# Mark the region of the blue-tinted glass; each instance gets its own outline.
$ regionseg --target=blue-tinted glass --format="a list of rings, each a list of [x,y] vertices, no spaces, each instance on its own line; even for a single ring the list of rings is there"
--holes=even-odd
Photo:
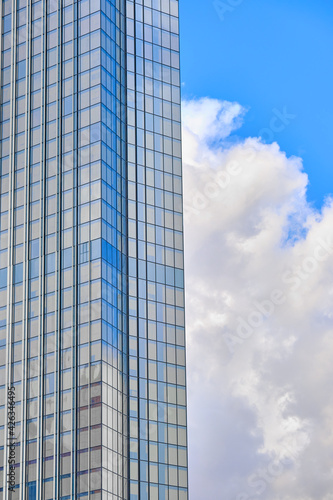
[[[18,264],[14,265],[14,282],[15,284],[19,283],[23,281],[23,263]]]
[[[0,272],[0,288],[3,288],[7,286],[7,269],[1,269]]]
[[[32,482],[34,483],[30,483],[28,487],[28,500],[35,500],[37,498],[36,493],[36,482]]]

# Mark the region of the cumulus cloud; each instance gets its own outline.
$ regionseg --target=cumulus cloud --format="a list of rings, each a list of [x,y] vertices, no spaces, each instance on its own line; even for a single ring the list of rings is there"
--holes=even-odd
[[[319,214],[306,200],[308,178],[302,168],[302,159],[286,156],[277,143],[265,144],[258,137],[232,143],[229,135],[241,125],[246,112],[239,104],[202,99],[183,103],[183,140],[188,362],[190,494],[192,500],[212,499],[233,500],[263,499],[268,500],[333,500],[333,393],[331,389],[333,377],[333,206],[329,198]]]

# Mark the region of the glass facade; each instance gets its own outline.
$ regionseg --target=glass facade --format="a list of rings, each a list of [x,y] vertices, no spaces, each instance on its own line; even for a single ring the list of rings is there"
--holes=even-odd
[[[1,43],[0,286],[0,497],[4,499],[74,499],[187,500],[187,460],[182,197],[178,11],[177,0],[3,0],[1,6]],[[14,394],[14,432],[11,421],[9,388]],[[15,447],[8,446],[10,433],[15,436]]]

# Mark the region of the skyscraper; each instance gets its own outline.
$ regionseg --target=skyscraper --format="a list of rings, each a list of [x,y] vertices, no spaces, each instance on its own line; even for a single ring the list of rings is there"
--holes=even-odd
[[[1,111],[0,248],[0,496],[4,499],[76,499],[187,500],[187,461],[181,161],[178,0],[3,0],[1,6]]]

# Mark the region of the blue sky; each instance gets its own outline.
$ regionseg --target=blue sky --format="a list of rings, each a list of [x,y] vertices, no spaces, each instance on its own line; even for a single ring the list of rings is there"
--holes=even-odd
[[[190,98],[207,96],[224,100],[235,101],[249,109],[243,127],[236,133],[242,137],[258,136],[262,130],[268,127],[276,111],[284,111],[295,116],[284,130],[274,133],[274,139],[288,155],[297,155],[303,158],[305,171],[309,176],[308,200],[320,208],[325,196],[333,192],[333,68],[332,59],[333,37],[333,4],[324,0],[228,0],[221,2],[230,7],[221,20],[211,1],[180,0],[183,98]]]
[[[333,193],[333,2],[326,0],[222,0],[227,10],[221,20],[212,1],[180,0],[183,98],[183,148],[188,392],[189,476],[191,500],[214,499],[246,500],[255,499],[332,500],[333,470],[332,437],[333,395],[331,391],[333,340],[332,294],[333,270],[333,197],[322,207],[326,196]],[[286,236],[294,236],[287,245]]]

